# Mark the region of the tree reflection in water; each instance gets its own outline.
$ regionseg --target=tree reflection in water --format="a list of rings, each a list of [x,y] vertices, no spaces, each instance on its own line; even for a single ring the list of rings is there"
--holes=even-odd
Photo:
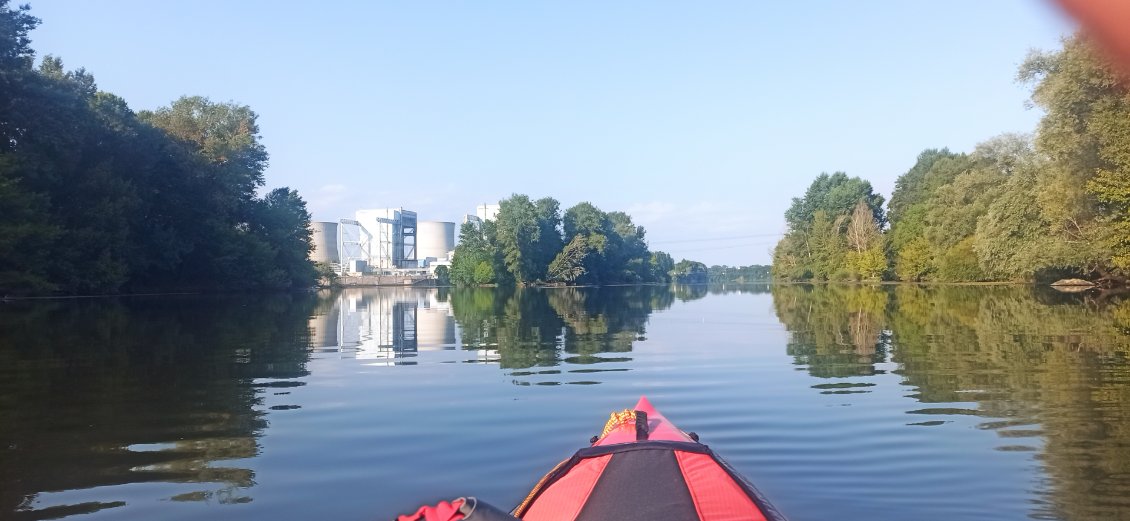
[[[25,519],[54,518],[124,505],[124,501],[73,502],[44,499],[42,491],[76,490],[140,482],[200,483],[198,490],[168,498],[177,501],[207,500],[234,503],[251,501],[245,491],[256,483],[254,471],[222,462],[253,457],[259,452],[258,439],[266,425],[265,411],[259,410],[260,395],[280,383],[300,386],[308,355],[306,322],[315,299],[305,295],[249,298],[152,298],[8,304],[0,315],[0,359],[0,439],[7,443],[0,464],[0,512],[23,512]]]
[[[1040,288],[1016,287],[783,285],[772,291],[777,315],[790,333],[787,352],[813,376],[836,379],[879,373],[875,365],[888,360],[896,363],[904,385],[914,389],[913,397],[927,406],[911,412],[939,420],[915,421],[911,425],[939,425],[947,415],[974,415],[986,418],[978,427],[994,431],[1002,438],[998,450],[1037,450],[1050,478],[1049,501],[1035,506],[1034,517],[1082,520],[1130,519],[1130,335],[1130,301],[1082,295],[1064,295]],[[824,393],[866,385],[835,380],[814,386]],[[976,407],[928,405],[976,402]]]

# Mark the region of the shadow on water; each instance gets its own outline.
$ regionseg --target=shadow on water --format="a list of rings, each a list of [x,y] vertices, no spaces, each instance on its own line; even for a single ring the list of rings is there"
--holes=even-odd
[[[306,372],[308,336],[306,322],[316,301],[311,295],[246,298],[149,298],[5,304],[0,313],[0,512],[21,519],[55,518],[122,506],[126,502],[111,500],[75,503],[45,501],[41,493],[145,482],[200,483],[198,490],[166,498],[175,501],[248,502],[247,489],[255,485],[255,473],[225,461],[255,457],[259,451],[258,438],[267,424],[266,414],[259,406],[264,389],[279,382],[298,386]]]
[[[1036,451],[1048,477],[1044,494],[1050,500],[1033,505],[1032,517],[1077,520],[1130,519],[1130,301],[1061,294],[1040,288],[1014,287],[824,286],[791,285],[775,287],[772,295],[777,314],[791,335],[786,349],[800,368],[828,382],[812,386],[820,393],[868,392],[868,384],[851,380],[893,368],[922,407],[908,412],[907,425],[926,427],[943,425],[956,416],[985,417],[976,427],[996,432],[1001,440],[998,451]]]

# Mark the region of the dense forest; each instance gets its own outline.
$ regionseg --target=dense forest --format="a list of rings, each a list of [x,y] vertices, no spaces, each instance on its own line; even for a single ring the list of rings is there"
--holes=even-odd
[[[255,112],[235,103],[217,103],[202,97],[183,97],[158,110],[135,112],[118,96],[99,90],[92,75],[83,69],[66,70],[58,57],[46,56],[37,65],[28,34],[40,23],[25,7],[11,8],[8,0],[0,0],[0,294],[103,293],[153,290],[283,288],[313,285],[315,273],[310,260],[309,212],[296,191],[281,187],[258,197],[269,156],[260,141]]]
[[[774,277],[790,280],[1009,281],[1052,280],[1063,277],[1080,277],[1107,285],[1124,285],[1130,272],[1130,91],[1086,38],[1078,35],[1065,40],[1062,49],[1054,52],[1032,52],[1019,68],[1018,79],[1032,86],[1031,103],[1045,111],[1034,136],[1008,134],[988,139],[969,153],[956,153],[944,148],[926,150],[898,181],[887,208],[867,181],[840,173],[819,176],[802,197],[796,198],[785,215],[789,231],[774,250]]]
[[[462,225],[450,272],[451,282],[458,285],[512,284],[523,285],[545,283],[592,285],[648,283],[704,283],[708,281],[706,266],[700,262],[685,260],[676,263],[668,253],[648,250],[645,228],[634,224],[628,214],[618,211],[606,212],[585,201],[561,212],[559,201],[549,197],[533,200],[525,195],[516,194],[500,202],[498,218],[480,223],[469,222]]]

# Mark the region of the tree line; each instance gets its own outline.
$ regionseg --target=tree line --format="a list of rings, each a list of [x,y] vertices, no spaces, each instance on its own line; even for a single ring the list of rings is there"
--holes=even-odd
[[[766,282],[772,280],[771,265],[727,266],[729,265],[712,265],[707,270],[708,277],[710,283],[732,283],[741,284],[762,282]]]
[[[971,153],[956,153],[944,148],[923,150],[914,166],[900,177],[886,207],[867,181],[841,173],[820,175],[785,214],[789,231],[774,250],[773,276],[789,280],[1012,281],[1052,280],[1064,277],[1082,277],[1105,285],[1125,285],[1130,271],[1130,90],[1086,37],[1079,34],[1065,39],[1062,48],[1054,52],[1032,52],[1019,68],[1017,79],[1032,86],[1031,102],[1045,111],[1034,135],[1003,134],[978,144]]]
[[[203,97],[183,97],[158,110],[134,112],[121,97],[99,90],[92,75],[84,69],[66,70],[60,58],[46,55],[37,65],[28,34],[41,22],[24,7],[10,8],[8,0],[0,0],[0,294],[53,293],[106,293],[147,290],[284,288],[313,285],[315,270],[308,258],[311,247],[308,211],[297,191],[281,187],[258,197],[269,155],[260,141],[256,115],[248,106],[215,102]]]
[[[550,197],[532,200],[526,195],[516,194],[500,202],[498,217],[491,220],[464,223],[460,230],[460,241],[455,251],[449,276],[452,283],[459,285],[512,284],[523,285],[546,283],[591,285],[654,283],[694,283],[707,281],[707,267],[701,263],[684,259],[677,263],[665,252],[649,250],[644,227],[636,225],[628,214],[618,211],[606,212],[585,201],[561,212],[559,202]]]

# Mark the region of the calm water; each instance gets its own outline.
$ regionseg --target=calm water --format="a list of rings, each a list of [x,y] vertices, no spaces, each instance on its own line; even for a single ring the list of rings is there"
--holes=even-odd
[[[794,520],[1130,519],[1130,301],[1064,295],[1028,288],[782,286],[716,289],[625,288],[530,290],[355,290],[315,295],[245,298],[153,298],[0,304],[0,519],[265,519],[380,520],[438,498],[472,494],[509,509],[548,468],[598,434],[609,411],[629,407],[644,393],[676,424],[696,432],[749,478]]]

